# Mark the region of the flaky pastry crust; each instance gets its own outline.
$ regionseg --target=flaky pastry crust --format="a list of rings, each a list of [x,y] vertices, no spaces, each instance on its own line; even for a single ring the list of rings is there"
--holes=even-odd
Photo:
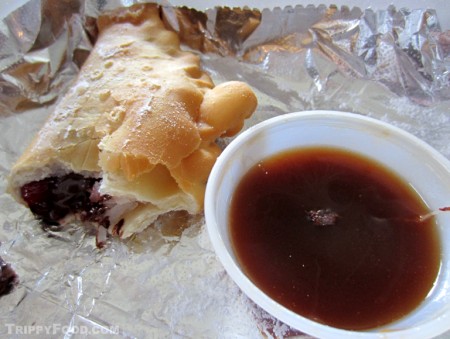
[[[68,91],[30,145],[12,168],[9,180],[9,191],[19,201],[23,203],[20,190],[24,184],[51,176],[58,176],[74,172],[90,177],[102,178],[100,193],[122,198],[135,202],[132,209],[125,211],[119,235],[125,237],[142,230],[154,221],[160,214],[175,210],[186,210],[193,214],[202,210],[206,182],[210,171],[220,151],[215,142],[218,137],[235,135],[243,127],[243,121],[253,113],[257,104],[256,96],[245,83],[234,81],[215,86],[209,76],[201,70],[199,57],[191,52],[182,51],[177,34],[166,29],[160,18],[158,6],[146,4],[120,10],[98,19],[99,36],[93,50],[83,66],[72,88]]]

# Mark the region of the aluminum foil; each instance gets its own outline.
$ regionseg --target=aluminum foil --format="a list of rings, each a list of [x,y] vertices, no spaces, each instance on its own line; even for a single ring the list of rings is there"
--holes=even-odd
[[[18,205],[5,191],[7,176],[10,168],[76,75],[96,39],[95,19],[103,12],[121,6],[130,6],[134,1],[116,0],[80,1],[31,0],[4,18],[0,24],[0,221],[0,256],[13,267],[20,277],[20,282],[13,292],[0,299],[0,335],[10,337],[74,337],[185,338],[244,338],[304,336],[264,312],[250,301],[229,278],[214,253],[205,228],[203,216],[175,216],[171,221],[161,220],[134,238],[122,242],[113,238],[103,250],[96,249],[94,235],[77,224],[63,230],[43,229],[24,207]],[[185,48],[200,54],[203,66],[216,83],[236,79],[248,82],[259,96],[259,108],[246,127],[271,117],[289,112],[313,109],[327,109],[354,112],[389,122],[417,135],[450,159],[450,31],[441,31],[435,9],[411,10],[390,7],[377,11],[348,7],[302,6],[270,9],[216,8],[202,12],[189,8],[174,7],[165,2],[160,5],[165,24],[179,33]]]

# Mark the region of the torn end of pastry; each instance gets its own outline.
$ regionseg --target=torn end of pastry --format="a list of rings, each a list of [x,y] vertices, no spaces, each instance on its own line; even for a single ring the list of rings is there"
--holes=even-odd
[[[199,55],[182,51],[176,34],[164,28],[157,5],[146,4],[120,10],[112,15],[98,18],[100,34],[93,50],[80,71],[74,86],[62,99],[31,145],[14,166],[9,179],[10,188],[17,200],[27,205],[36,216],[46,223],[59,224],[66,222],[72,216],[84,223],[92,223],[99,228],[98,244],[102,244],[106,232],[123,239],[141,231],[167,212],[184,211],[194,214],[202,212],[207,178],[221,150],[216,143],[218,138],[238,134],[245,121],[256,109],[258,99],[247,84],[237,81],[225,82],[215,87],[211,79],[201,68]]]

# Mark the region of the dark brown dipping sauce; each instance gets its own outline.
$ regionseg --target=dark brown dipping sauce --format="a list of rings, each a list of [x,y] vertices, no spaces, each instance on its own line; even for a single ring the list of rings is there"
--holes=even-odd
[[[360,155],[332,148],[309,148],[283,153],[260,162],[245,175],[233,196],[230,217],[231,238],[238,258],[250,279],[263,291],[284,306],[301,315],[322,323],[344,329],[361,330],[373,328],[395,321],[408,314],[422,302],[432,288],[440,266],[440,247],[435,218],[418,223],[419,216],[430,211],[415,191],[399,177],[381,165]]]

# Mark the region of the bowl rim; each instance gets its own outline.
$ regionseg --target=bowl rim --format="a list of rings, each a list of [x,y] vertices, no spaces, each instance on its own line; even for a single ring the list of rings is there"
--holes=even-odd
[[[216,254],[220,261],[231,278],[247,296],[268,313],[290,326],[305,333],[315,336],[338,338],[346,338],[350,335],[355,338],[361,338],[365,339],[385,337],[394,338],[420,338],[436,336],[450,330],[450,312],[445,313],[427,323],[406,329],[389,332],[377,331],[377,329],[362,331],[355,331],[337,328],[320,323],[295,313],[272,299],[268,296],[253,283],[238,266],[228,251],[224,241],[217,230],[218,226],[216,219],[216,207],[214,202],[217,194],[218,179],[230,156],[238,150],[240,146],[255,135],[266,129],[280,125],[287,124],[293,120],[304,119],[313,116],[317,118],[335,118],[344,119],[377,125],[388,130],[411,143],[415,146],[432,155],[439,164],[444,166],[450,174],[450,161],[427,143],[407,131],[383,121],[360,114],[337,111],[323,110],[312,110],[288,113],[262,121],[242,132],[226,147],[218,158],[210,173],[205,194],[205,218],[208,234]]]

